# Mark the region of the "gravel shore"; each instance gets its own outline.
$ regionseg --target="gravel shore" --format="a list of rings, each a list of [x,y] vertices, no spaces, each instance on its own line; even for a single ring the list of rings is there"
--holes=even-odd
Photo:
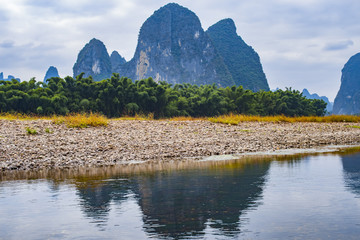
[[[205,121],[110,121],[107,127],[88,128],[82,129],[68,128],[64,125],[57,125],[48,120],[25,121],[9,120],[0,120],[0,171],[83,167],[106,166],[143,162],[162,162],[189,159],[201,159],[207,156],[229,154],[240,154],[250,152],[262,152],[289,149],[299,149],[314,148],[327,145],[360,145],[360,129],[352,126],[360,126],[358,123],[282,123],[260,122],[245,122],[235,126],[213,123]],[[26,133],[26,126],[37,130],[38,134],[30,135]]]

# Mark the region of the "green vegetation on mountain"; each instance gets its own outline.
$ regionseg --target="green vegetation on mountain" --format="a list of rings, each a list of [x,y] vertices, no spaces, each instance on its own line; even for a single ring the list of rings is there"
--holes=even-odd
[[[109,79],[95,81],[90,77],[85,78],[83,73],[75,78],[68,76],[63,79],[57,77],[49,79],[47,83],[37,82],[33,79],[19,83],[15,80],[9,81],[0,81],[0,112],[13,112],[30,114],[49,115],[55,114],[62,115],[81,112],[98,112],[110,117],[116,117],[126,115],[144,114],[153,113],[156,118],[163,117],[186,116],[214,116],[231,113],[238,114],[259,115],[263,116],[272,115],[299,116],[321,116],[325,114],[326,103],[322,100],[312,99],[307,99],[298,91],[290,89],[271,92],[246,90],[242,87],[236,87],[218,88],[215,84],[198,86],[189,84],[177,84],[173,86],[163,81],[157,83],[151,78],[135,81],[115,74]]]
[[[247,45],[240,36],[237,36],[235,22],[231,19],[224,19],[215,24],[208,29],[207,33],[212,40],[218,52],[222,57],[234,81],[237,86],[242,86],[246,89],[254,91],[264,90],[268,92],[269,88],[268,83],[260,62],[260,58],[253,48]]]

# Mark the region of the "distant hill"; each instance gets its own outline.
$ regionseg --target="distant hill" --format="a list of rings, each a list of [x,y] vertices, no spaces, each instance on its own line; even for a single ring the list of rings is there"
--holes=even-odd
[[[56,67],[52,66],[50,66],[46,73],[43,81],[46,82],[46,80],[51,78],[54,77],[59,77],[58,71]]]
[[[4,75],[2,71],[0,74],[0,82],[1,80],[6,81],[12,81],[10,80],[14,79],[20,82],[20,79],[18,78],[13,77],[15,76],[10,75],[9,74],[7,78],[4,78]]]
[[[333,102],[332,104],[326,96],[319,96],[318,94],[314,93],[315,94],[310,94],[308,90],[307,89],[303,89],[302,94],[304,96],[309,99],[319,99],[324,100],[327,104],[326,110],[329,114],[330,113],[333,111]]]
[[[190,10],[175,3],[171,3],[162,7],[146,20],[140,30],[136,51],[132,59],[128,62],[115,51],[109,56],[105,46],[100,40],[92,39],[80,52],[73,68],[74,76],[84,72],[86,77],[91,75],[96,80],[109,78],[114,71],[121,75],[136,80],[152,77],[156,81],[165,81],[172,84],[183,83],[188,83],[200,85],[205,84],[215,84],[222,87],[237,85],[242,85],[247,89],[257,91],[261,89],[270,90],[260,62],[258,54],[237,35],[234,22],[229,19],[221,21],[213,26],[206,32],[202,28],[199,18]],[[217,32],[224,34],[227,41],[223,42],[221,38],[217,37]]]
[[[233,78],[235,83],[237,86],[241,85],[246,89],[254,91],[264,90],[269,91],[269,86],[261,65],[259,56],[254,49],[246,44],[241,37],[237,35],[235,23],[232,19],[224,19],[215,24],[208,29],[207,32],[225,63]]]
[[[356,114],[360,114],[360,52],[350,58],[342,70],[341,84],[340,89],[335,99],[333,111],[334,114],[348,114],[352,115]]]

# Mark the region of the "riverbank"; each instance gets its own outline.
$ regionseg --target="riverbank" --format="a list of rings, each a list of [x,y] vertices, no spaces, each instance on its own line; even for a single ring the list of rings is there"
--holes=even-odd
[[[208,156],[230,154],[239,154],[261,152],[271,152],[288,149],[304,149],[315,148],[328,145],[360,145],[360,123],[320,123],[298,122],[293,123],[253,122],[243,122],[236,125],[229,125],[209,122],[205,120],[197,121],[128,121],[110,120],[107,127],[69,128],[63,124],[55,124],[50,120],[33,120],[29,121],[9,120],[0,120],[0,167],[1,171],[83,167],[111,166],[115,165],[148,162],[152,163],[157,162],[180,161],[188,159],[201,160]],[[38,134],[28,134],[26,128],[34,129]]]

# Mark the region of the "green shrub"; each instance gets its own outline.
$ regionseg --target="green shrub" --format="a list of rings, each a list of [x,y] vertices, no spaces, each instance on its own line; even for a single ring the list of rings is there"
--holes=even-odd
[[[34,135],[38,134],[37,130],[35,129],[33,129],[29,127],[27,127],[26,130],[27,134],[30,135]]]

